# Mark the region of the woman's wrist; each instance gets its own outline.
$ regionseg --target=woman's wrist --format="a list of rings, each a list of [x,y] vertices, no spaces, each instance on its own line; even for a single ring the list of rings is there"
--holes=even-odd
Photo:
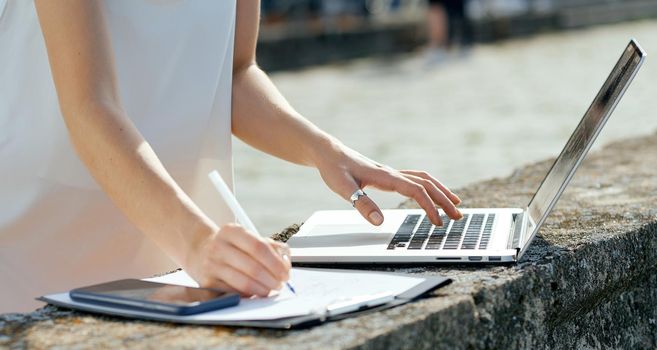
[[[316,168],[321,168],[323,164],[334,163],[344,155],[345,146],[337,139],[325,133],[321,133],[308,149],[310,150],[309,155],[310,165]]]
[[[181,262],[183,266],[187,268],[193,265],[192,263],[199,254],[204,245],[219,231],[218,226],[207,217],[195,217],[184,232],[182,232],[184,244],[182,260]]]

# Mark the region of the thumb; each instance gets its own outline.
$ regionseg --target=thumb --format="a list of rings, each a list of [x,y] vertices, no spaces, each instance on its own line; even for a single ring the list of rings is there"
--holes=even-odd
[[[378,226],[382,224],[384,220],[382,212],[376,204],[366,195],[364,196],[360,196],[355,202],[354,206],[365,219],[372,224]],[[349,201],[352,194],[362,187],[357,182],[353,177],[348,174],[350,176],[342,176],[338,178],[338,181],[327,181],[329,178],[324,179],[331,189],[345,199]]]
[[[372,224],[378,226],[382,224],[384,220],[383,214],[379,208],[373,200],[369,196],[365,195],[366,196],[360,196],[355,203],[355,207],[364,218]]]

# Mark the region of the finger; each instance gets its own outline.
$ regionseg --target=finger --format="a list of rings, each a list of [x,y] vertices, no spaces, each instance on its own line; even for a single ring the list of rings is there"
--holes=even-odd
[[[453,204],[457,205],[462,202],[460,198],[445,186],[438,180],[426,172],[422,171],[410,170],[402,170],[401,173],[416,176],[430,181],[441,191],[448,197]]]
[[[225,239],[230,243],[241,250],[249,256],[258,262],[267,269],[280,281],[284,281],[288,279],[288,271],[283,260],[279,254],[275,251],[273,247],[264,240],[252,234],[241,231],[245,233],[237,235],[233,234],[224,235]]]
[[[230,246],[231,249],[224,249],[221,255],[216,256],[217,260],[234,268],[270,290],[280,289],[282,285],[281,281],[277,280],[276,277],[271,274],[265,266],[263,266],[258,262],[247,255],[238,248]]]
[[[225,291],[234,292],[238,292],[236,289],[230,286],[223,281],[219,279],[215,276],[211,276],[209,277],[205,277],[202,282],[199,282],[199,287],[204,288],[208,288],[219,289]]]
[[[366,196],[360,196],[355,202],[355,207],[360,214],[367,220],[372,224],[378,226],[382,224],[384,220],[383,214],[380,209],[375,203],[369,196],[365,195]]]
[[[376,204],[367,196],[360,196],[356,202],[355,207],[364,218],[373,225],[378,225],[382,224],[384,220],[382,212]],[[339,183],[334,190],[338,194],[347,200],[351,202],[350,198],[355,191],[362,187],[351,177],[345,177],[344,180]]]
[[[371,185],[384,190],[397,192],[407,197],[414,199],[421,208],[424,209],[432,223],[435,225],[441,226],[442,222],[439,214],[432,200],[424,187],[408,179],[401,175],[396,174],[392,172],[383,172],[383,174],[378,174],[368,177]]]
[[[289,246],[285,243],[273,240],[274,239],[268,238],[267,239],[267,240],[282,257],[287,269],[291,268],[291,252]]]
[[[463,215],[460,212],[455,206],[447,197],[444,193],[437,188],[434,183],[430,181],[416,176],[410,175],[403,175],[408,179],[421,185],[425,188],[432,199],[436,204],[443,208],[446,214],[451,218],[455,220],[461,219]]]
[[[247,275],[228,265],[224,265],[222,268],[217,270],[216,278],[227,285],[231,289],[238,291],[241,295],[250,296],[255,295],[263,297],[268,296],[271,289],[269,289]]]

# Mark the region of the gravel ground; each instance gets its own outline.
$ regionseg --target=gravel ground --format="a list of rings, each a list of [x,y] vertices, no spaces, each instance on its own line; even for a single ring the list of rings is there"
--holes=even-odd
[[[310,120],[367,156],[397,168],[415,168],[429,171],[450,187],[457,188],[482,179],[507,175],[522,165],[557,155],[631,37],[636,38],[648,53],[657,52],[657,21],[642,21],[538,36],[475,47],[466,55],[453,55],[443,64],[428,66],[423,53],[379,59],[367,59],[299,71],[272,74],[272,78],[292,104]],[[276,232],[292,223],[303,222],[314,210],[351,208],[348,204],[328,190],[314,170],[289,164],[258,152],[237,141],[234,148],[237,194],[263,234]],[[657,128],[655,89],[652,85],[657,79],[657,68],[649,58],[598,140],[596,147],[617,139],[650,133]],[[395,207],[403,200],[399,195],[371,191],[370,195],[384,208]]]

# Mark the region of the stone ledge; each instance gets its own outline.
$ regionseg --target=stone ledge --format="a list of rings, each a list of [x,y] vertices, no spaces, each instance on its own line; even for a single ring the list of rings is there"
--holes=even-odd
[[[0,315],[0,347],[29,347],[73,346],[83,348],[114,347],[158,347],[163,346],[205,348],[363,348],[572,348],[576,347],[653,348],[657,346],[657,168],[657,135],[615,142],[588,157],[526,255],[518,265],[476,268],[459,266],[445,267],[406,267],[382,269],[421,274],[443,274],[453,277],[454,283],[435,292],[431,297],[393,309],[298,331],[278,331],[217,327],[179,326],[88,315],[49,306],[30,314]],[[481,182],[458,191],[466,207],[497,206],[524,206],[550,165],[550,160],[522,168],[507,178]],[[296,230],[290,229],[279,237],[285,238]]]

